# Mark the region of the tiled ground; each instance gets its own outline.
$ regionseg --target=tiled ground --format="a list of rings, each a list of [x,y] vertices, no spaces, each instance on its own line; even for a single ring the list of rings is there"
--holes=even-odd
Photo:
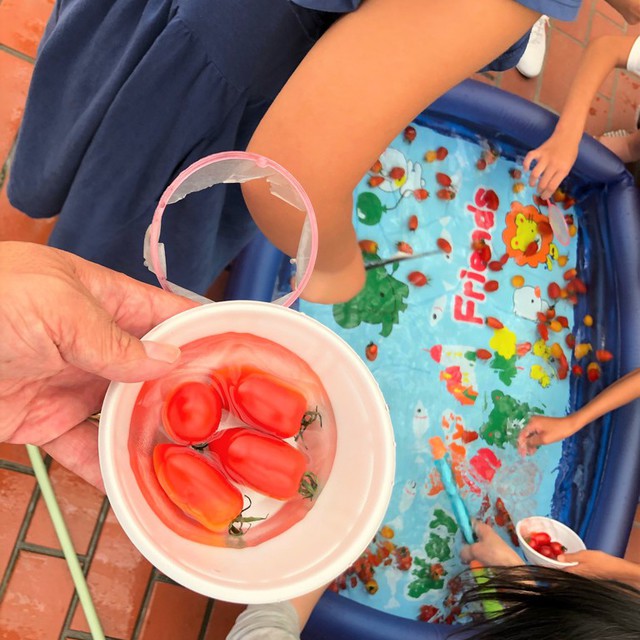
[[[217,640],[223,639],[240,607],[211,601],[174,584],[151,567],[129,543],[103,496],[56,464],[50,463],[50,475],[108,638],[120,640]],[[23,447],[0,445],[0,640],[89,640],[88,627],[74,595],[73,585]],[[8,160],[19,126],[37,45],[53,4],[52,0],[0,0],[0,189],[0,240],[17,239],[45,242],[52,227],[52,221],[32,221],[10,207],[3,187],[8,169]],[[593,36],[606,33],[640,33],[640,26],[630,27],[602,0],[586,0],[575,23],[553,22],[549,32],[549,47],[542,75],[533,81],[522,78],[515,70],[500,74],[483,74],[479,79],[520,95],[555,111],[561,108],[570,80],[586,42]],[[637,79],[617,70],[608,78],[593,103],[587,131],[595,136],[609,129],[632,128],[640,88]],[[631,536],[627,557],[640,563],[640,514]]]

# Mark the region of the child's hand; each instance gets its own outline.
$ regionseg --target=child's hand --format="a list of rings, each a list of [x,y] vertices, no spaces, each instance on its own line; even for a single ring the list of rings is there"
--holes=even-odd
[[[591,578],[621,581],[636,587],[640,584],[640,565],[624,560],[600,551],[587,550],[569,554],[560,554],[557,559],[561,562],[576,562],[580,564],[564,569],[570,572]]]
[[[479,561],[483,566],[515,566],[522,565],[523,561],[517,553],[488,525],[478,520],[473,523],[478,542],[470,545],[466,545],[461,549],[460,556],[462,561],[467,564],[473,560]]]
[[[526,171],[530,171],[529,185],[534,188],[537,182],[540,197],[544,199],[550,198],[570,171],[577,157],[579,144],[555,132],[551,137],[539,147],[529,152],[524,159],[523,166]],[[535,167],[531,168],[535,160]]]
[[[519,435],[518,442],[518,449],[521,455],[532,455],[540,445],[548,444],[562,440],[579,430],[580,426],[575,424],[572,415],[560,418],[555,418],[538,415],[534,415],[530,419],[528,423]]]

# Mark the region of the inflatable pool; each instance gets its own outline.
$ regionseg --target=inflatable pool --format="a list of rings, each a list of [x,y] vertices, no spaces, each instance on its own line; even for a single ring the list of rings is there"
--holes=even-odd
[[[522,176],[520,162],[526,151],[544,140],[553,127],[555,117],[526,100],[470,80],[445,95],[397,137],[356,189],[354,219],[368,271],[366,290],[353,302],[332,307],[301,303],[301,310],[326,324],[348,341],[370,366],[389,404],[398,444],[398,470],[393,498],[381,529],[365,555],[323,597],[303,635],[304,639],[445,638],[456,621],[454,576],[461,568],[456,554],[463,541],[434,467],[429,441],[436,438],[444,445],[469,512],[492,520],[509,540],[512,521],[535,513],[558,518],[579,532],[589,547],[620,555],[624,552],[637,502],[640,473],[636,454],[640,440],[640,405],[628,405],[564,443],[545,448],[523,461],[514,449],[517,433],[531,413],[561,415],[582,404],[622,374],[639,366],[640,270],[640,203],[630,175],[615,157],[586,135],[566,188],[554,198],[566,226],[563,231],[550,226],[548,204],[538,201]],[[288,262],[261,237],[247,248],[232,270],[228,297],[270,300]]]

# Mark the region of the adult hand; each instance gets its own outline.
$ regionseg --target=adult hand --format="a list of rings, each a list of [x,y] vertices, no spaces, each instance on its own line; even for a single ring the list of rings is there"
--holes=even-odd
[[[568,437],[580,429],[580,425],[577,424],[572,415],[559,418],[534,415],[530,419],[526,426],[520,433],[518,439],[518,449],[521,455],[530,455],[534,453],[539,446],[548,444],[559,441]]]
[[[577,158],[579,139],[574,141],[555,132],[539,147],[529,152],[524,159],[523,166],[526,171],[530,171],[529,185],[534,188],[537,184],[540,197],[548,200],[553,194],[570,171]],[[535,161],[535,167],[531,168]]]
[[[466,545],[461,549],[460,556],[463,562],[468,564],[473,560],[477,561],[484,566],[516,566],[525,564],[519,555],[494,531],[492,527],[476,519],[473,524],[478,541],[470,545]]]
[[[561,562],[577,562],[577,566],[567,567],[566,571],[591,578],[610,580],[615,580],[629,584],[637,588],[640,584],[640,566],[636,564],[597,550],[586,550],[575,553],[560,554],[557,559]]]
[[[102,487],[97,454],[97,427],[86,419],[99,409],[110,380],[133,382],[152,379],[168,372],[179,358],[179,349],[174,346],[151,342],[141,342],[138,338],[166,318],[192,307],[194,303],[62,251],[39,245],[16,242],[1,242],[0,247],[0,420],[0,441],[22,444],[29,443],[39,445],[62,464],[98,487]]]

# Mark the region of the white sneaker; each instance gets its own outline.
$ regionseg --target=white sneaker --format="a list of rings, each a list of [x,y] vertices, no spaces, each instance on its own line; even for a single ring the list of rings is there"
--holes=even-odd
[[[528,43],[524,52],[516,67],[516,68],[524,77],[531,78],[538,76],[542,70],[546,49],[546,28],[549,22],[549,19],[545,14],[536,21],[532,28]]]

